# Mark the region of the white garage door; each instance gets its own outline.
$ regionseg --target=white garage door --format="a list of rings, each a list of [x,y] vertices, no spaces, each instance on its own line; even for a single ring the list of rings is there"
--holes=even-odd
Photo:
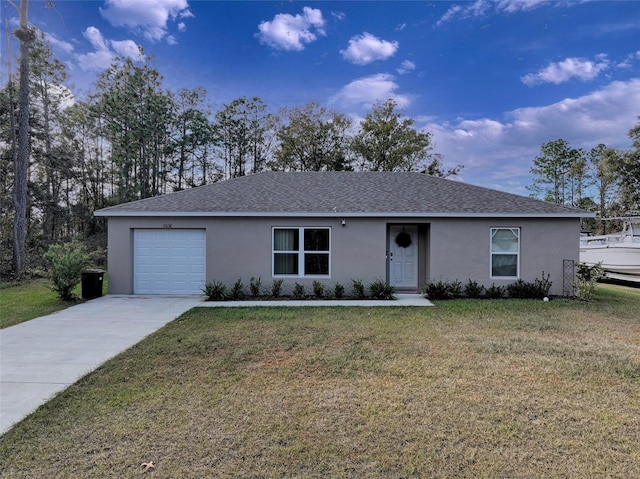
[[[171,229],[135,229],[134,234],[134,294],[202,294],[201,290],[205,283],[205,261],[206,257],[205,230]]]

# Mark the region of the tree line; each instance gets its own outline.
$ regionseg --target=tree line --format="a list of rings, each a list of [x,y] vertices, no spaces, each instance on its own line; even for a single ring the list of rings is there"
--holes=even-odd
[[[20,68],[0,91],[0,278],[22,275],[27,269],[37,269],[48,246],[63,241],[80,240],[86,243],[98,264],[106,258],[105,220],[93,216],[94,211],[105,207],[268,170],[281,171],[417,171],[443,177],[459,174],[461,164],[445,170],[441,156],[434,152],[432,133],[416,130],[413,119],[405,117],[392,99],[375,103],[362,121],[355,122],[344,114],[313,102],[272,112],[259,97],[240,97],[214,111],[203,88],[181,89],[176,92],[164,88],[162,76],[141,49],[139,61],[118,57],[97,79],[85,101],[74,98],[67,85],[67,67],[55,58],[43,33],[27,25],[26,13],[14,35],[20,40]],[[602,217],[622,214],[640,206],[640,123],[628,132],[634,147],[627,152],[598,145],[589,151],[575,149],[562,139],[543,144],[540,155],[533,160],[531,194],[546,200],[596,211]],[[607,223],[585,222],[585,229],[603,233]]]
[[[628,134],[632,142],[632,148],[628,150],[614,149],[600,143],[588,151],[580,148],[573,148],[565,139],[559,139],[542,144],[540,154],[534,160],[530,171],[534,176],[534,180],[528,188],[533,196],[555,203],[576,207],[597,213],[597,219],[583,221],[583,229],[590,232],[601,234],[607,233],[609,229],[618,227],[618,223],[606,221],[602,218],[622,216],[632,213],[637,215],[640,208],[640,116],[638,124],[629,130]]]
[[[28,58],[27,66],[11,77],[0,93],[0,276],[19,275],[26,269],[37,267],[43,251],[51,244],[76,238],[93,244],[91,251],[105,251],[105,221],[92,215],[96,209],[267,170],[294,171],[360,170],[365,171],[419,171],[444,177],[457,174],[461,166],[444,170],[441,157],[435,152],[431,133],[416,130],[413,119],[404,117],[393,99],[376,103],[358,125],[344,114],[313,102],[272,113],[259,97],[240,97],[213,112],[204,88],[182,89],[176,92],[164,88],[162,76],[140,48],[140,61],[119,57],[99,76],[86,100],[77,100],[66,86],[67,74],[65,65],[55,58],[43,33],[27,26],[15,31]],[[20,208],[24,217],[24,248],[12,232],[20,229]],[[15,253],[23,248],[23,257]]]

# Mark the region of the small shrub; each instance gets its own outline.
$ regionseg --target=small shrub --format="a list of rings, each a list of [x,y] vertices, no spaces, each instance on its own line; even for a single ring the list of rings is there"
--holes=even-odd
[[[372,298],[376,299],[385,300],[392,300],[396,299],[395,294],[395,288],[387,283],[381,280],[376,280],[369,285],[369,289]]]
[[[343,285],[339,283],[336,283],[334,287],[334,294],[335,298],[340,299],[344,296],[345,289]]]
[[[506,292],[509,298],[521,299],[530,298],[531,296],[532,284],[528,283],[521,279],[519,279],[513,283],[509,284],[506,288]]]
[[[256,278],[252,277],[250,279],[250,286],[249,284],[250,292],[251,296],[255,298],[260,296],[261,292],[261,279],[260,277]]]
[[[284,281],[284,279],[275,279],[272,284],[271,289],[271,296],[274,298],[279,298],[282,294],[282,288]]]
[[[462,284],[460,281],[456,280],[450,282],[449,287],[450,292],[453,298],[458,298],[462,296]]]
[[[225,284],[219,281],[213,281],[205,284],[205,286],[202,290],[207,297],[207,301],[225,301],[229,299],[229,295],[227,293],[227,288]]]
[[[353,296],[358,299],[362,299],[366,297],[364,284],[363,284],[362,280],[358,279],[354,279],[353,281],[352,279],[353,289]]]
[[[593,298],[597,289],[598,284],[597,281],[582,281],[578,280],[575,286],[577,294],[577,298],[583,301],[591,301]]]
[[[486,288],[482,285],[478,284],[475,280],[474,282],[470,278],[464,288],[464,296],[471,299],[478,299],[484,297],[486,292]]]
[[[305,286],[296,282],[293,289],[293,297],[297,299],[303,299],[306,297]]]
[[[324,294],[324,287],[322,283],[316,280],[315,280],[312,285],[314,294],[316,298],[320,299],[323,298]]]
[[[60,299],[67,301],[73,299],[72,291],[81,282],[83,270],[89,265],[90,259],[83,244],[73,240],[73,242],[51,245],[48,250],[44,255],[44,259],[48,262],[50,270],[50,275],[52,282],[52,290],[56,292]]]
[[[245,296],[244,287],[241,279],[238,279],[232,288],[230,294],[230,299],[234,300],[240,300],[244,298]]]
[[[495,284],[492,284],[492,286],[486,289],[485,296],[488,299],[500,299],[504,298],[506,293],[505,288],[500,286],[496,286]]]
[[[542,278],[536,278],[533,283],[519,279],[515,282],[507,286],[506,290],[509,297],[519,299],[541,299],[548,295],[552,283],[549,274],[545,277],[544,272],[542,272]]]
[[[577,295],[580,300],[587,301],[591,301],[596,291],[599,279],[604,275],[604,271],[600,262],[592,266],[590,266],[584,263],[579,263],[577,270],[577,280],[575,287],[577,291]]]
[[[457,280],[448,282],[440,280],[436,282],[430,282],[424,285],[422,292],[427,299],[438,300],[447,300],[461,297],[462,293],[462,286],[461,282]]]
[[[591,266],[585,263],[580,263],[577,267],[576,275],[578,280],[589,281],[598,281],[604,275],[604,271],[602,267],[602,263],[599,262]]]
[[[544,298],[544,297],[548,296],[552,283],[550,280],[550,274],[544,275],[544,271],[542,271],[542,275],[541,279],[536,278],[534,281],[534,289],[537,295],[536,297],[540,299]]]

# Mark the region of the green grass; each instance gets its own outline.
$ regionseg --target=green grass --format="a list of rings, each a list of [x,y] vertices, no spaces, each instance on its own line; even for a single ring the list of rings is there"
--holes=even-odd
[[[32,319],[59,311],[82,301],[62,301],[58,299],[56,293],[51,290],[49,279],[38,279],[22,283],[14,284],[3,284],[0,288],[0,329],[5,328]],[[74,294],[79,298],[81,294],[81,288],[79,284],[74,290]],[[107,290],[107,278],[105,274],[103,289],[105,295]]]
[[[154,461],[156,469],[148,474],[157,477],[305,478],[310,477],[353,478],[449,477],[493,478],[640,477],[640,291],[603,284],[595,302],[506,300],[441,302],[434,308],[195,308],[76,383],[0,438],[0,477],[139,478],[143,462]]]

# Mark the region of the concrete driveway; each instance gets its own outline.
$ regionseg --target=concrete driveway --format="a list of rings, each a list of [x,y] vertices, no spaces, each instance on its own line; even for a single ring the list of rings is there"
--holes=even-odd
[[[289,307],[314,306],[434,306],[418,294],[399,294],[396,301],[354,300],[281,301],[203,302],[202,296],[137,296],[109,295],[42,317],[0,330],[0,435],[5,432],[56,394],[65,389],[83,376],[195,306],[218,307],[249,306],[285,306]]]
[[[133,345],[202,301],[201,296],[129,296],[107,295],[56,313],[0,330],[0,435],[52,397],[109,359]]]

